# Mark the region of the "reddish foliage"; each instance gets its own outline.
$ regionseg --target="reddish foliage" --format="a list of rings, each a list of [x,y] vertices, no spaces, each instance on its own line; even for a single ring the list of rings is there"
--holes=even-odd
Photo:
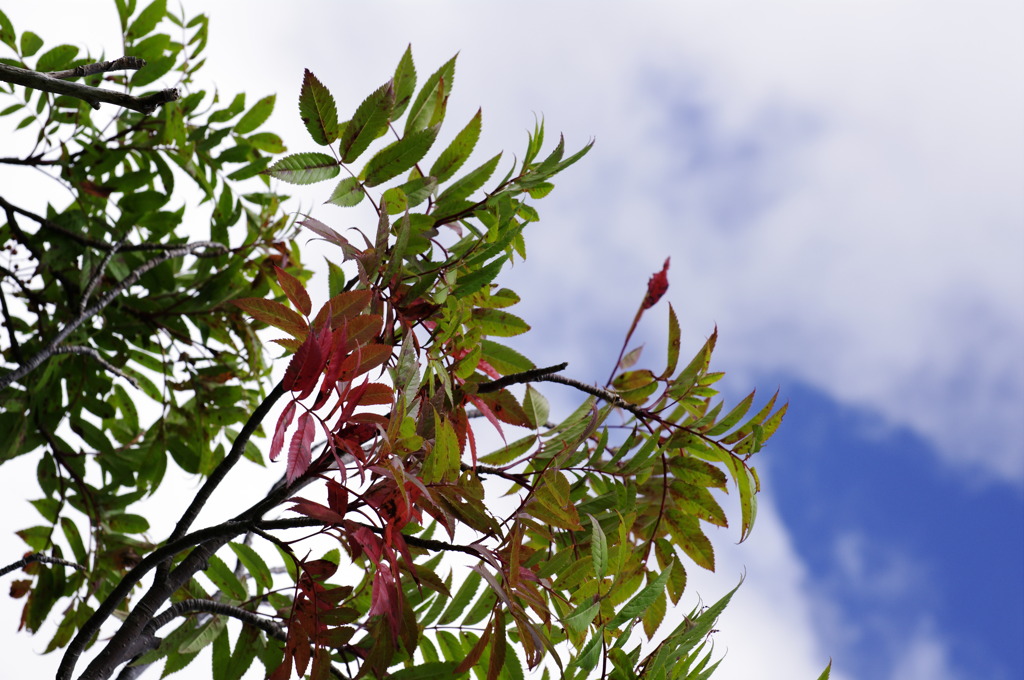
[[[670,263],[670,258],[666,258],[662,269],[658,272],[652,275],[648,283],[648,289],[641,308],[645,310],[654,306],[666,292],[669,286],[667,276]]]

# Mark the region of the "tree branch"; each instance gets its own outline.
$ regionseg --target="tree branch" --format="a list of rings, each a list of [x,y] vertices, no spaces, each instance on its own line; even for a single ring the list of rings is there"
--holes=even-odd
[[[125,379],[137,388],[138,384],[136,380],[122,371],[122,370],[108,362],[99,351],[93,348],[89,347],[73,345],[65,345],[55,348],[52,354],[69,354],[86,355],[91,356],[107,370]]]
[[[646,413],[641,407],[628,403],[616,394],[607,390],[586,384],[578,380],[557,375],[546,375],[537,379],[540,381],[552,382],[562,384],[573,387],[588,394],[599,398],[615,406],[628,411],[638,418],[642,419],[649,418],[650,414]]]
[[[169,538],[167,542],[172,542],[180,537],[187,531],[214,491],[242,455],[247,443],[264,418],[276,402],[285,392],[282,382],[279,382],[253,412],[234,441],[230,451],[209,476],[203,485],[179,520]]]
[[[532,382],[542,380],[546,376],[553,374],[565,369],[568,365],[568,362],[563,362],[559,364],[549,367],[533,369],[519,373],[508,375],[496,380],[480,384],[477,389],[477,393],[486,393],[498,391],[510,385],[515,384]]]
[[[127,277],[101,297],[96,302],[58,332],[45,348],[13,370],[0,377],[0,391],[31,372],[54,354],[58,346],[76,329],[87,320],[98,313],[119,295],[137,282],[143,274],[169,259],[190,254],[195,250],[201,248],[225,248],[223,244],[212,242],[197,242],[167,251],[138,267]]]
[[[258,614],[238,607],[210,600],[198,599],[187,599],[173,604],[155,617],[150,625],[151,629],[155,631],[171,622],[174,618],[191,613],[201,612],[228,616],[236,619],[246,624],[260,629],[269,636],[281,641],[286,641],[287,637],[286,630],[281,625]]]
[[[83,566],[73,562],[57,557],[47,555],[43,553],[35,553],[27,555],[21,559],[4,567],[0,568],[0,576],[33,563],[38,562],[68,566],[78,570],[84,570]]]
[[[45,72],[48,77],[60,79],[73,79],[106,72],[121,70],[137,70],[146,65],[145,60],[139,57],[131,56],[123,56],[117,59],[86,64],[68,70]]]
[[[149,114],[162,104],[174,101],[180,98],[180,92],[175,88],[170,88],[139,97],[111,90],[65,81],[61,77],[79,77],[72,75],[63,75],[69,72],[58,72],[58,78],[53,75],[7,65],[0,63],[0,80],[25,87],[78,98],[86,102],[94,109],[98,109],[101,103],[109,103],[145,114]]]

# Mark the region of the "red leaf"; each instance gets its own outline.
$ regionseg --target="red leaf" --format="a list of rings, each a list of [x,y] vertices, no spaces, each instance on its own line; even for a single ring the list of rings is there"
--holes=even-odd
[[[285,407],[280,416],[272,440],[272,444],[269,457],[271,461],[276,461],[283,446],[285,434],[292,421],[296,410],[297,402],[293,400]]]
[[[313,325],[318,327],[326,321],[330,313],[331,329],[337,329],[344,325],[345,321],[350,320],[362,312],[367,306],[372,298],[372,293],[368,290],[363,289],[359,290],[346,291],[334,296],[319,310]]]
[[[387,362],[395,349],[389,345],[375,343],[359,347],[344,360],[342,380],[351,380]]]
[[[304,220],[298,221],[298,224],[305,227],[325,239],[337,245],[342,248],[345,255],[345,259],[352,259],[361,252],[351,245],[349,241],[342,236],[332,228],[316,219],[307,216]]]
[[[307,334],[309,326],[305,319],[296,312],[276,301],[259,298],[240,298],[230,302],[257,320],[284,331],[296,337],[301,338]]]
[[[358,399],[358,405],[362,406],[373,405],[389,405],[393,404],[394,398],[394,388],[385,384],[379,383],[368,383]]]
[[[310,449],[315,433],[313,417],[310,412],[304,411],[299,418],[297,430],[293,436],[289,449],[286,474],[286,480],[289,484],[299,477],[308,469],[311,462],[311,453]]]
[[[669,286],[667,276],[667,272],[669,268],[670,258],[666,258],[662,269],[658,272],[652,275],[649,281],[647,293],[642,305],[643,310],[653,307],[661,298],[667,290]]]
[[[470,396],[468,398],[497,430],[503,441],[505,440],[503,432],[500,423],[495,415],[491,410],[487,404],[478,397]]]
[[[298,399],[305,399],[315,387],[326,364],[328,355],[325,350],[329,345],[331,338],[329,330],[325,328],[318,331],[314,331],[309,333],[302,345],[292,358],[283,379],[283,385],[286,390],[300,392]]]
[[[337,481],[332,479],[327,479],[328,504],[331,509],[338,514],[343,515],[347,512],[348,494],[348,490]]]
[[[336,525],[340,524],[344,521],[344,517],[333,510],[325,506],[303,498],[294,498],[290,500],[295,504],[289,509],[291,510],[322,522],[327,525]]]
[[[345,358],[345,350],[347,343],[347,333],[344,327],[332,332],[332,343],[329,364],[323,384],[313,406],[313,410],[318,410],[324,405],[337,384],[340,378]]]
[[[277,279],[283,290],[288,298],[292,303],[304,316],[308,317],[311,312],[311,301],[302,283],[295,277],[275,265]]]

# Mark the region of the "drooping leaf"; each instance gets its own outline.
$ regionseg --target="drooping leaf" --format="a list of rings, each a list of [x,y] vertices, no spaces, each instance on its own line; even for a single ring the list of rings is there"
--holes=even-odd
[[[291,400],[286,406],[279,417],[272,440],[271,449],[269,455],[270,461],[276,461],[283,447],[286,432],[292,421],[298,404],[295,400]]]
[[[294,481],[307,470],[311,462],[311,445],[315,436],[314,417],[309,411],[304,411],[299,417],[297,429],[292,439],[289,449],[286,473],[286,480],[290,483]]]

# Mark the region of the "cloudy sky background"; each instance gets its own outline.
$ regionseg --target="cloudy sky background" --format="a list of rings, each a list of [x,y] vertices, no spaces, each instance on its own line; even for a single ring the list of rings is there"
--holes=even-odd
[[[313,150],[298,120],[296,100],[303,68],[310,68],[333,92],[343,116],[386,79],[410,42],[421,79],[460,51],[447,120],[451,136],[482,105],[485,123],[478,156],[521,154],[535,114],[544,116],[552,144],[562,130],[571,150],[596,137],[594,151],[559,180],[555,192],[537,204],[542,220],[528,231],[529,258],[501,281],[524,297],[518,311],[536,330],[517,345],[541,366],[569,359],[574,377],[604,381],[650,275],[671,255],[669,294],[683,325],[685,349],[695,350],[718,323],[720,338],[714,366],[728,372],[724,388],[735,399],[756,385],[766,397],[780,387],[791,413],[759,464],[765,487],[754,537],[737,547],[735,529],[717,536],[718,574],[690,572],[693,591],[713,602],[746,574],[746,580],[721,622],[715,650],[728,652],[717,678],[815,678],[831,655],[837,679],[1007,679],[1024,676],[1024,291],[1024,7],[1013,2],[861,2],[489,3],[279,3],[248,0],[209,5],[212,27],[206,74],[226,95],[245,90],[250,101],[277,91],[279,107],[270,124],[294,151]],[[31,28],[52,44],[70,42],[116,57],[118,36],[113,2],[12,3],[3,8],[19,31]],[[55,659],[32,659],[46,642],[3,633],[0,650],[37,668],[52,669]],[[665,309],[651,311],[641,332],[652,366],[663,361]],[[325,205],[313,214],[339,229],[360,224],[350,213]],[[326,198],[331,187],[317,184],[303,206]],[[545,390],[564,409],[573,398]]]

